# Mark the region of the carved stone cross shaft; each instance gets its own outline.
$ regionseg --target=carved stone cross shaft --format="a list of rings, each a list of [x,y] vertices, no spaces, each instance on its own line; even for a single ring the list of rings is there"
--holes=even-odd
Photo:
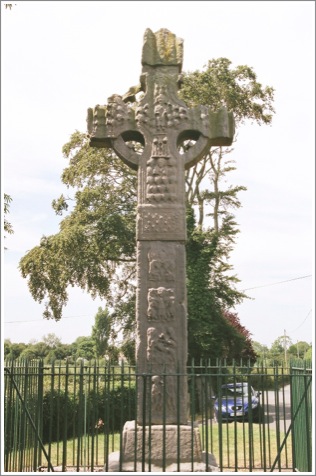
[[[107,106],[98,106],[88,110],[88,131],[90,135],[90,145],[96,147],[111,147],[128,166],[138,170],[137,245],[137,323],[136,358],[139,381],[137,423],[142,424],[187,424],[188,399],[188,390],[185,376],[187,359],[187,320],[185,252],[186,232],[185,170],[195,164],[212,145],[223,146],[231,145],[234,132],[234,117],[223,108],[213,113],[210,107],[200,106],[190,109],[177,96],[181,75],[183,48],[183,41],[167,30],[162,29],[155,33],[147,29],[144,36],[142,63],[141,86],[123,97],[116,95],[109,97]],[[180,145],[189,138],[196,144],[184,153]],[[136,104],[131,105],[131,101],[140,90],[145,94]],[[149,373],[153,376],[146,383],[143,375]],[[134,142],[142,144],[140,152],[133,146]],[[144,413],[143,406],[146,402],[148,407]]]

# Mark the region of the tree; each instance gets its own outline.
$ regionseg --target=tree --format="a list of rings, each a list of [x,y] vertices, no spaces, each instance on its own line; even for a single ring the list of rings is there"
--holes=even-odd
[[[225,105],[227,109],[233,111],[237,130],[243,124],[247,121],[255,122],[259,124],[270,124],[272,120],[274,93],[274,89],[268,86],[264,87],[258,82],[256,74],[252,68],[244,65],[231,68],[232,62],[226,58],[211,59],[202,71],[196,71],[183,74],[181,90],[179,94],[189,107],[193,107],[199,104],[210,105],[214,110],[218,110],[221,106]],[[229,172],[235,170],[234,163],[229,157],[232,148],[214,147],[192,168],[187,172],[186,181],[188,203],[198,205],[198,225],[202,226],[204,221],[206,204],[212,205],[212,213],[215,233],[219,230],[219,217],[225,217],[225,211],[240,207],[237,197],[237,193],[246,188],[239,186],[231,186],[224,190],[219,188],[219,182]],[[203,183],[207,186],[202,189]]]
[[[5,339],[3,345],[3,350],[4,356],[5,358],[9,356],[12,344],[10,339]]]
[[[285,362],[286,364],[287,358],[287,352],[288,348],[292,345],[292,341],[291,340],[287,335],[284,335],[279,337],[272,343],[269,354],[272,359],[277,361],[280,362]]]
[[[75,188],[75,204],[70,214],[60,222],[60,231],[54,235],[42,238],[39,245],[35,247],[22,258],[19,266],[23,277],[28,278],[28,285],[33,298],[40,303],[46,298],[44,317],[59,320],[62,315],[62,310],[68,299],[67,286],[78,286],[90,293],[93,298],[98,295],[112,304],[112,295],[119,300],[125,294],[130,276],[134,273],[135,257],[135,233],[136,175],[128,170],[126,166],[109,151],[90,148],[87,135],[77,131],[71,136],[71,140],[63,148],[64,155],[69,161],[69,165],[62,174],[62,181],[70,188]],[[60,214],[68,209],[68,203],[63,195],[52,203],[56,213]]]
[[[188,220],[187,269],[188,319],[188,338],[189,358],[202,359],[219,357],[232,358],[239,358],[243,357],[255,359],[255,354],[251,345],[250,333],[240,324],[239,317],[224,308],[230,306],[242,299],[243,295],[232,289],[224,280],[218,279],[216,283],[210,286],[210,276],[212,272],[213,263],[216,259],[217,244],[211,231],[203,231],[196,227],[193,210],[188,208]]]
[[[10,204],[12,201],[12,200],[11,196],[5,193],[4,194],[4,232],[9,234],[13,234],[14,232],[13,228],[11,224],[6,217],[9,214],[10,210]],[[6,238],[6,236],[3,237]]]
[[[313,357],[312,352],[312,346],[310,346],[307,350],[304,356],[304,359],[307,360],[312,361]]]
[[[12,343],[10,339],[5,339],[4,342],[4,355],[5,359],[14,360],[20,357],[23,351],[26,349],[27,345],[24,343]]]
[[[304,359],[308,350],[311,348],[311,345],[304,341],[297,341],[297,343],[289,346],[288,351],[289,356],[300,359]]]
[[[224,311],[224,317],[229,323],[237,332],[241,336],[239,340],[240,344],[238,348],[235,343],[239,341],[237,339],[234,343],[235,348],[229,348],[230,352],[233,354],[233,358],[247,358],[255,362],[258,356],[253,346],[250,332],[242,325],[238,316],[237,313],[230,312],[228,311]]]
[[[61,346],[62,343],[60,338],[58,337],[53,333],[50,333],[45,336],[43,336],[43,343],[46,344],[47,347],[51,349],[55,349],[60,346]]]
[[[263,360],[267,358],[269,354],[269,350],[268,346],[262,344],[256,341],[252,341],[252,346],[255,352],[258,357],[259,358]]]
[[[100,306],[97,313],[95,317],[95,323],[92,328],[92,332],[91,336],[94,342],[94,346],[95,352],[96,357],[104,357],[109,346],[110,342],[111,335],[115,334],[113,327],[113,321],[110,314],[109,310],[107,308],[103,309]]]
[[[130,365],[136,365],[135,350],[135,340],[131,339],[127,339],[123,341],[123,342],[120,349],[127,361]]]
[[[135,342],[135,330],[136,298],[136,288],[132,287],[131,292],[126,296],[124,300],[119,301],[116,305],[113,314],[113,318],[117,325],[119,322],[118,332],[122,337],[122,342],[120,347],[120,351],[131,365],[135,364],[135,351],[136,347]]]
[[[50,347],[44,359],[45,363],[46,363],[50,364],[57,360],[63,360],[69,357],[69,348],[70,346],[66,344],[60,344],[55,347]]]
[[[209,286],[214,289],[222,311],[226,312],[248,296],[235,290],[239,280],[236,275],[230,274],[233,268],[230,262],[230,254],[233,248],[239,229],[232,211],[240,207],[241,203],[238,197],[239,192],[247,190],[242,186],[226,186],[228,172],[235,170],[234,162],[231,157],[232,148],[214,147],[192,168],[187,171],[186,178],[186,188],[188,205],[194,208],[197,215],[196,227],[208,233],[208,239],[212,246],[213,252],[210,256],[210,265],[208,270]],[[270,124],[274,110],[272,105],[274,92],[272,87],[264,87],[258,82],[254,70],[247,66],[238,66],[233,69],[229,60],[224,58],[210,60],[202,72],[197,71],[190,73],[184,74],[180,95],[185,102],[192,107],[198,104],[210,104],[214,110],[218,110],[222,105],[233,111],[237,129],[248,120],[260,124]],[[210,227],[206,228],[205,222],[209,216]]]
[[[64,156],[69,162],[62,175],[62,180],[74,194],[74,206],[70,209],[71,197],[61,196],[52,203],[56,214],[69,213],[61,222],[59,232],[54,235],[42,238],[40,244],[27,253],[20,261],[21,275],[28,279],[28,285],[33,298],[39,302],[45,301],[44,317],[59,320],[68,298],[67,286],[78,286],[90,293],[92,297],[101,296],[114,310],[113,316],[124,321],[129,337],[134,331],[130,313],[133,309],[135,292],[135,227],[136,205],[136,175],[119,160],[111,150],[90,148],[87,135],[76,131],[62,149]],[[238,229],[231,210],[241,206],[236,194],[246,188],[239,186],[222,188],[221,184],[229,171],[234,170],[232,162],[228,159],[230,148],[214,148],[209,151],[201,162],[186,175],[188,209],[198,209],[198,221],[189,231],[194,234],[187,247],[193,246],[192,257],[200,252],[201,268],[208,270],[202,287],[196,286],[193,278],[194,266],[188,265],[188,281],[194,292],[189,291],[189,329],[196,327],[190,335],[209,337],[210,321],[218,319],[225,330],[227,326],[223,313],[246,297],[234,287],[239,281],[236,276],[228,274],[232,269],[229,258]],[[234,110],[238,126],[249,119],[258,123],[270,124],[272,115],[273,88],[262,88],[251,68],[243,65],[231,70],[231,62],[224,58],[209,61],[206,71],[184,74],[181,95],[188,105],[211,104],[216,109],[223,103]],[[207,305],[204,319],[199,319],[194,308],[197,300],[203,305],[202,293],[207,294]],[[204,219],[208,214],[212,219],[212,226],[203,230]],[[240,333],[230,325],[231,336],[240,337]],[[183,143],[180,147],[190,147],[191,143]],[[203,262],[207,256],[209,260],[208,264]],[[195,280],[202,276],[195,274]]]
[[[44,359],[47,355],[50,349],[49,348],[46,344],[47,343],[40,341],[42,342],[38,342],[31,344],[27,345],[26,347],[23,351],[20,356],[22,359],[26,359],[30,360],[35,359]]]
[[[81,358],[88,360],[94,359],[95,355],[94,342],[92,338],[91,337],[79,336],[75,341],[76,352],[75,357],[76,359]]]

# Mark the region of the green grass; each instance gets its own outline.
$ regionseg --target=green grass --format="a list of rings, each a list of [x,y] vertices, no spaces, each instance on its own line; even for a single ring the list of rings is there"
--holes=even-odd
[[[207,448],[208,452],[213,454],[221,471],[225,472],[248,471],[269,471],[277,456],[278,450],[284,439],[284,434],[279,434],[274,430],[255,423],[251,427],[247,424],[237,423],[224,424],[220,427],[218,423],[211,422],[206,429],[205,425],[199,425],[203,450]],[[93,459],[93,466],[103,468],[107,457],[111,453],[120,450],[120,433],[105,435],[101,433],[93,437],[89,435],[74,439],[66,440],[65,451],[66,457],[65,461],[68,471],[76,471],[77,464],[83,471],[83,468],[89,469]],[[60,441],[44,446],[54,467],[60,467],[63,462],[63,442]],[[281,454],[280,465],[275,465],[275,471],[291,471],[292,465],[291,442],[289,438]],[[41,465],[47,468],[47,461],[42,451],[42,458]],[[14,459],[19,460],[21,455],[16,452]],[[11,471],[17,470],[11,467]]]
[[[256,424],[250,425],[237,422],[233,422],[228,424],[224,423],[221,427],[221,431],[218,423],[213,423],[208,427],[208,431],[201,425],[200,430],[202,441],[210,450],[214,455],[218,464],[225,471],[231,469],[232,471],[249,470],[255,470],[271,468],[278,454],[278,449],[281,445],[285,436],[284,433],[279,434],[274,430],[262,425]],[[281,453],[280,468],[291,468],[292,456],[291,440],[289,438]],[[279,469],[278,463],[275,469]]]
[[[87,435],[80,438],[72,439],[67,440],[66,461],[66,466],[76,466],[78,461],[78,453],[79,455],[79,466],[90,465],[92,458],[95,466],[103,466],[106,459],[106,455],[119,450],[120,448],[120,433],[116,433],[109,435],[100,434],[93,437],[91,435]],[[58,466],[62,464],[63,454],[63,446],[62,442],[51,443],[51,446],[45,445],[46,451],[47,451],[54,466]]]
[[[278,436],[276,431],[255,423],[250,428],[248,424],[238,423],[223,424],[221,433],[218,423],[212,423],[206,433],[205,426],[200,425],[200,430],[202,446],[214,455],[218,464],[223,471],[248,470],[270,469],[278,454],[278,447],[282,444],[284,437],[283,433]],[[120,450],[120,435],[117,433],[106,437],[102,434],[97,435],[93,440],[91,436],[82,437],[80,441],[76,440],[67,440],[67,455],[66,466],[73,466],[77,465],[78,450],[80,458],[79,466],[90,466],[92,453],[95,466],[103,466],[106,459],[106,454]],[[58,466],[62,464],[62,442],[51,444],[50,448],[45,447],[50,454],[53,465]],[[280,469],[291,468],[292,455],[290,438],[281,452]],[[278,463],[274,469],[278,470]]]

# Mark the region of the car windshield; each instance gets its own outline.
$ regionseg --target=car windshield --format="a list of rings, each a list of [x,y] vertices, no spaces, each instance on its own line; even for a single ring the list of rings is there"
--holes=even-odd
[[[222,396],[226,397],[230,397],[234,396],[237,397],[244,396],[248,396],[248,387],[245,385],[241,386],[227,387],[222,387]]]

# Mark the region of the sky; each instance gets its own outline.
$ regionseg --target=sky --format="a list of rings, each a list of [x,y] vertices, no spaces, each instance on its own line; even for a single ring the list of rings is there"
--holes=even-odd
[[[68,162],[62,157],[62,148],[75,130],[86,132],[87,108],[106,103],[109,96],[124,93],[139,82],[143,36],[147,27],[155,32],[165,27],[184,40],[183,71],[201,70],[211,58],[226,57],[232,61],[232,67],[247,65],[253,68],[260,84],[275,88],[275,114],[271,126],[260,126],[250,123],[240,128],[231,157],[236,161],[236,171],[227,176],[228,184],[247,186],[247,191],[240,194],[242,208],[235,212],[240,231],[230,261],[240,282],[237,289],[245,290],[250,298],[234,309],[254,340],[269,347],[279,336],[288,335],[294,344],[298,341],[314,342],[314,288],[315,140],[315,1],[162,1],[70,1],[14,1],[9,8],[7,2],[1,2],[1,190],[13,197],[8,218],[15,232],[2,240],[2,339],[27,343],[42,340],[43,336],[53,332],[64,343],[72,343],[77,337],[90,335],[98,307],[107,305],[99,299],[94,300],[78,288],[70,290],[68,302],[60,322],[43,320],[44,305],[34,301],[18,269],[20,259],[39,242],[42,236],[57,233],[60,220],[51,207],[52,200],[68,192],[59,179]]]

